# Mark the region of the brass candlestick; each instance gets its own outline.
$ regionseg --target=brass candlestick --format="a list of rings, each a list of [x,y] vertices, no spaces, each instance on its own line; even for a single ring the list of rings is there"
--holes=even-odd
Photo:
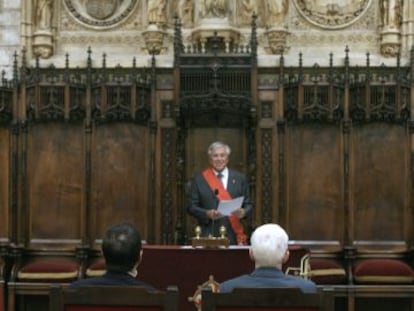
[[[200,226],[196,226],[195,229],[195,237],[196,239],[200,239],[201,233],[201,228]]]
[[[224,239],[226,236],[226,230],[225,226],[222,225],[219,230],[220,234],[220,238]]]

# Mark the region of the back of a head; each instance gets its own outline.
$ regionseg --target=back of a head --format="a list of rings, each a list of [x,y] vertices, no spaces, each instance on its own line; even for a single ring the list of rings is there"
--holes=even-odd
[[[283,262],[284,257],[288,247],[288,236],[286,232],[283,228],[276,224],[266,224],[257,228],[253,233],[251,237],[251,252],[255,262],[255,267],[279,267]]]
[[[123,224],[118,224],[113,226],[108,229],[103,240],[102,249],[105,259],[108,271],[127,272],[134,268],[134,267],[140,258],[141,246],[141,237],[137,229],[133,226],[124,222]]]

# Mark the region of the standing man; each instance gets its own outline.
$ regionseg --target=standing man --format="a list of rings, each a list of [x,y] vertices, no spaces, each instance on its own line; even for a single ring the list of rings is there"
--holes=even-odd
[[[252,212],[252,204],[249,192],[249,185],[244,175],[227,167],[231,150],[229,146],[221,142],[214,142],[208,148],[208,157],[210,166],[195,177],[192,183],[189,198],[188,212],[196,218],[202,230],[202,236],[218,236],[220,227],[224,225],[226,229],[230,244],[244,245],[247,244],[247,237],[241,224],[240,219],[250,216]],[[241,196],[245,197],[242,204],[231,216],[224,217],[216,210],[220,200],[230,200]]]

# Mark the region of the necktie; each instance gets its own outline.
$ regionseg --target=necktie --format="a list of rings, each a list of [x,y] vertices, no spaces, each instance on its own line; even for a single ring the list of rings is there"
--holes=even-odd
[[[224,184],[223,177],[225,176],[221,173],[223,172],[219,172],[217,175],[217,176],[220,180],[222,183],[224,188],[226,188]]]

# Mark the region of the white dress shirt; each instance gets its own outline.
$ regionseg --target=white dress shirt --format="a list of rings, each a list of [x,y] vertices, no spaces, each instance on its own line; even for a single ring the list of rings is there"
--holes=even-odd
[[[224,188],[227,189],[228,180],[229,176],[229,171],[227,167],[221,171],[222,176],[221,179],[222,183]],[[219,172],[215,171],[216,176],[217,176]]]

